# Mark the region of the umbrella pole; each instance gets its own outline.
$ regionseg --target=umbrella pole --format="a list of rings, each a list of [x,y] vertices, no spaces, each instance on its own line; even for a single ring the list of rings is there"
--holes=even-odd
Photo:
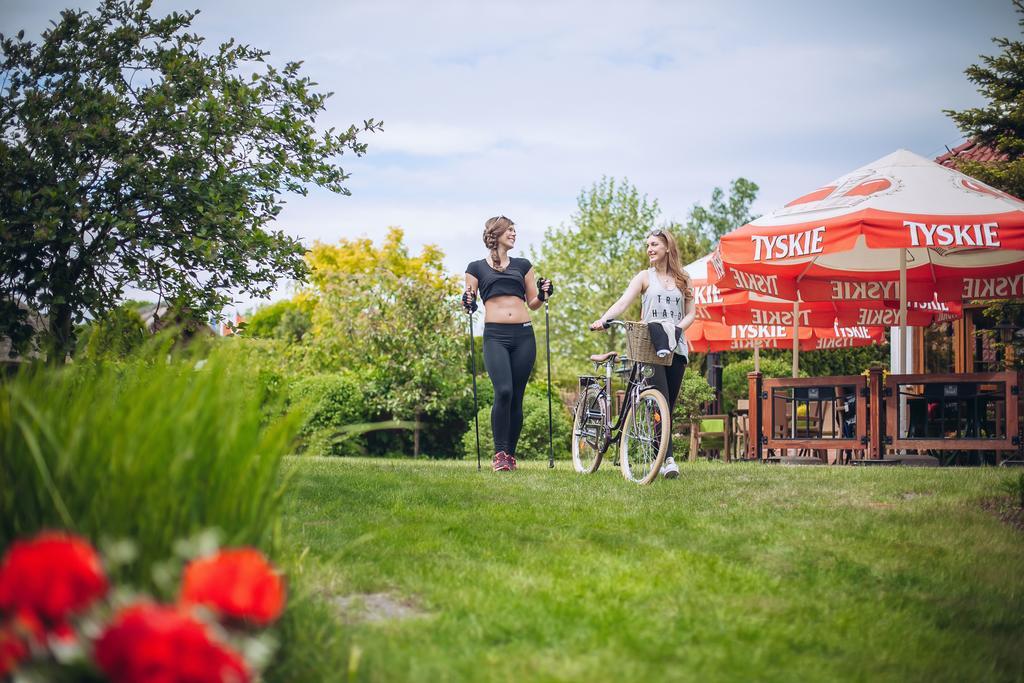
[[[900,329],[899,352],[899,360],[898,369],[901,374],[906,374],[907,342],[907,281],[906,264],[907,250],[901,247],[899,264],[900,266],[900,297],[899,320]]]
[[[793,344],[792,367],[792,378],[798,377],[799,367],[799,301],[793,303]]]
[[[759,345],[754,347],[753,355],[754,365],[754,372],[760,372]]]

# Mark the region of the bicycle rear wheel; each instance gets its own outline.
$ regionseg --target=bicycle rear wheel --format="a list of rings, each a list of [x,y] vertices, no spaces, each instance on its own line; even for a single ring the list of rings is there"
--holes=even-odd
[[[659,474],[668,450],[668,441],[671,436],[669,404],[661,392],[653,387],[640,392],[636,405],[632,406],[623,423],[620,442],[620,466],[623,476],[628,480],[642,485],[651,483]]]
[[[572,441],[572,457],[575,470],[581,473],[591,473],[597,470],[602,460],[602,451],[604,444],[605,427],[608,423],[604,402],[600,398],[600,389],[594,385],[589,385],[580,396],[574,414]]]

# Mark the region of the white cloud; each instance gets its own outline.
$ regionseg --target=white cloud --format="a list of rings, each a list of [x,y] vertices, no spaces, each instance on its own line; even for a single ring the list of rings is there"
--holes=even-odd
[[[414,155],[431,156],[451,156],[485,152],[499,142],[498,132],[462,127],[445,123],[419,123],[400,120],[396,123],[389,125],[386,131],[372,138],[376,150],[401,152]]]

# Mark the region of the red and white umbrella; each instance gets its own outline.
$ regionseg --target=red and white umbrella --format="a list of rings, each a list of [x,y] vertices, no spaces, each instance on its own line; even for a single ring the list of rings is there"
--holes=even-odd
[[[694,293],[696,318],[686,334],[689,345],[693,350],[714,352],[733,350],[770,348],[793,349],[795,333],[799,341],[799,349],[804,351],[869,345],[873,343],[885,343],[884,328],[876,326],[846,326],[837,320],[837,307],[830,303],[821,303],[815,311],[800,311],[798,328],[793,327],[792,302],[743,290],[728,290],[723,293],[714,285],[707,282],[709,255],[686,266]]]
[[[908,300],[930,305],[934,302],[967,299],[1024,297],[1024,202],[980,182],[903,149],[858,169],[724,236],[711,260],[712,281],[720,288],[744,289],[792,301],[838,303],[853,301],[900,302],[902,325],[907,325]]]
[[[712,352],[768,348],[779,349],[793,349],[794,327],[775,325],[729,325],[718,322],[698,319],[685,331],[689,346],[693,351]],[[835,325],[831,327],[803,327],[796,330],[799,340],[799,350],[805,351],[866,346],[885,341],[884,328],[863,326],[845,327]]]
[[[687,266],[694,291],[696,319],[717,321],[732,325],[752,324],[756,325],[789,326],[796,324],[801,327],[828,327],[837,323],[841,326],[898,326],[898,301],[870,301],[850,300],[823,302],[802,302],[795,315],[792,301],[742,289],[721,289],[708,281],[708,255]],[[908,325],[926,327],[937,321],[955,319],[963,315],[960,302],[942,302],[935,299],[927,302],[908,302]]]
[[[744,324],[793,326],[792,302],[748,290],[734,289],[721,289],[709,281],[710,254],[684,267],[691,277],[691,283],[694,293],[696,319],[722,322],[732,325]],[[831,326],[837,321],[835,307],[827,301],[804,307],[799,316],[799,326]]]

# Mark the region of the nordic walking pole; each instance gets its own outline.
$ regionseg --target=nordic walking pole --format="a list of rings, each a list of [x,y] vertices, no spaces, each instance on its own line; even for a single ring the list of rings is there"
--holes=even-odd
[[[478,413],[478,403],[476,377],[475,354],[475,346],[473,330],[473,323],[472,312],[467,311],[469,324],[469,334],[473,392],[474,402],[474,419],[476,438],[476,447],[478,470],[481,470],[481,462],[479,436]]]
[[[549,468],[554,468],[552,425],[552,409],[551,386],[550,340],[550,327],[548,311],[548,301],[546,298],[544,302],[545,314],[545,330],[546,344],[547,366],[548,410],[549,414]]]

